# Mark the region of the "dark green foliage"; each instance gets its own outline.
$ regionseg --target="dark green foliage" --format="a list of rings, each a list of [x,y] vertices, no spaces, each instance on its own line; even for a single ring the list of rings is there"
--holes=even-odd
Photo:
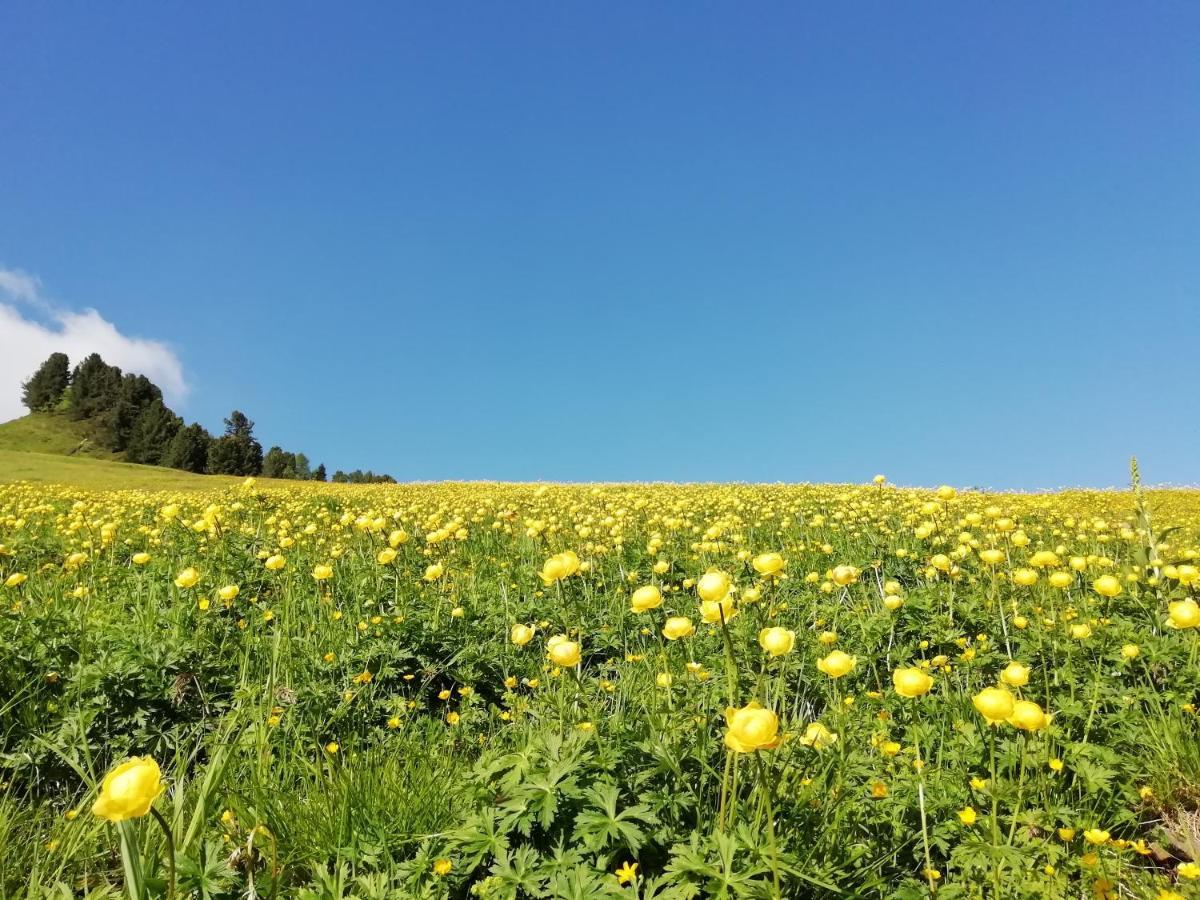
[[[296,464],[296,454],[288,452],[277,446],[273,446],[267,452],[263,459],[262,470],[261,474],[265,477],[284,479],[294,479],[298,478]]]
[[[320,463],[312,473],[311,480],[325,482],[327,479],[327,473],[324,463]]]
[[[357,470],[347,473],[340,470],[336,470],[331,480],[335,483],[368,484],[386,483],[393,484],[397,481],[389,474],[377,474],[370,470],[365,471]]]
[[[204,473],[207,469],[210,446],[213,442],[210,435],[201,425],[195,423],[178,429],[168,445],[159,464],[195,473]]]
[[[122,373],[118,367],[108,365],[98,354],[93,353],[75,368],[69,388],[66,393],[71,417],[77,420],[90,419],[103,415],[115,406],[121,393]]]
[[[310,467],[310,463],[307,457],[304,453],[296,453],[294,463],[295,478],[299,480],[309,480],[313,477]]]
[[[253,476],[261,473],[263,466],[263,453],[261,445],[253,436],[253,422],[237,409],[225,420],[226,430],[223,436],[213,441],[208,454],[208,472],[212,474],[223,474],[245,476]]]
[[[65,354],[56,352],[50,355],[30,378],[22,386],[22,403],[32,411],[41,411],[50,410],[56,407],[70,383],[69,359]]]
[[[133,426],[125,451],[127,460],[131,462],[152,465],[162,465],[170,444],[182,426],[182,420],[163,404],[162,399],[155,399],[142,410]]]
[[[116,403],[104,413],[105,434],[108,439],[107,448],[119,452],[127,450],[136,424],[143,411],[153,403],[162,403],[162,394],[160,389],[144,376],[127,373],[122,378]]]

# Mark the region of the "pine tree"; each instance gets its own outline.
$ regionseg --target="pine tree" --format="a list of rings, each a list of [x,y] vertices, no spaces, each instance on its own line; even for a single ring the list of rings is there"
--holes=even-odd
[[[254,423],[238,410],[234,410],[225,421],[226,430],[224,435],[214,441],[209,449],[208,468],[209,473],[249,476],[261,474],[263,466],[263,453],[261,445],[253,436]]]
[[[210,446],[213,442],[207,431],[200,424],[194,424],[179,428],[167,446],[160,464],[187,471],[203,474],[207,469]]]
[[[162,403],[161,390],[144,376],[130,373],[123,376],[116,402],[104,415],[104,431],[108,449],[119,452],[127,449],[136,422],[141,414],[153,402]]]
[[[72,375],[70,387],[66,393],[72,418],[79,420],[94,418],[105,413],[116,405],[121,389],[122,373],[118,367],[108,365],[98,354],[92,353],[77,365]]]
[[[68,357],[59,351],[50,355],[27,381],[22,384],[22,403],[32,411],[42,411],[54,409],[58,404],[70,383],[70,370]]]
[[[325,482],[327,479],[327,474],[325,464],[321,463],[313,470],[311,478],[315,481]]]
[[[170,444],[182,426],[182,420],[163,404],[161,398],[153,401],[143,409],[132,428],[126,449],[126,459],[131,462],[152,465],[167,464],[164,462]]]

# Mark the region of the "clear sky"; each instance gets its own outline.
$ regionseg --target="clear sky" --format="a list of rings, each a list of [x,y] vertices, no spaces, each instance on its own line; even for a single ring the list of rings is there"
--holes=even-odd
[[[1134,452],[1150,482],[1200,483],[1200,3],[870,3],[47,3],[12,0],[0,7],[0,276],[9,315],[59,333],[91,308],[120,335],[166,342],[183,373],[176,408],[213,429],[235,405],[256,420],[259,437],[337,467],[382,469],[404,479],[864,481],[881,471],[900,483],[1023,488],[1122,484]]]

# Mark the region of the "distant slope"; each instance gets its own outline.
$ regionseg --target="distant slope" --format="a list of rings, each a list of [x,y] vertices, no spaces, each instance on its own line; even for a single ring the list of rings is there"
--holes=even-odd
[[[240,484],[244,479],[231,476],[199,475],[168,468],[138,465],[111,460],[4,449],[0,449],[0,482],[25,481],[69,485],[94,489],[198,490],[218,488]]]
[[[53,412],[29,413],[21,418],[0,424],[0,451],[23,451],[107,460],[118,460],[122,456],[97,447],[88,439],[86,422],[73,420],[63,413]]]

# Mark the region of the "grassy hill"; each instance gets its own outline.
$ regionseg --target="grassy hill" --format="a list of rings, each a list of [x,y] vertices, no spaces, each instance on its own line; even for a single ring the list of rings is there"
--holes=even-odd
[[[87,438],[86,423],[75,421],[60,413],[34,413],[0,425],[0,482],[25,481],[62,484],[99,489],[153,489],[174,490],[203,489],[239,483],[242,479],[224,476],[198,475],[168,468],[130,464],[120,461],[120,455],[96,447]]]

